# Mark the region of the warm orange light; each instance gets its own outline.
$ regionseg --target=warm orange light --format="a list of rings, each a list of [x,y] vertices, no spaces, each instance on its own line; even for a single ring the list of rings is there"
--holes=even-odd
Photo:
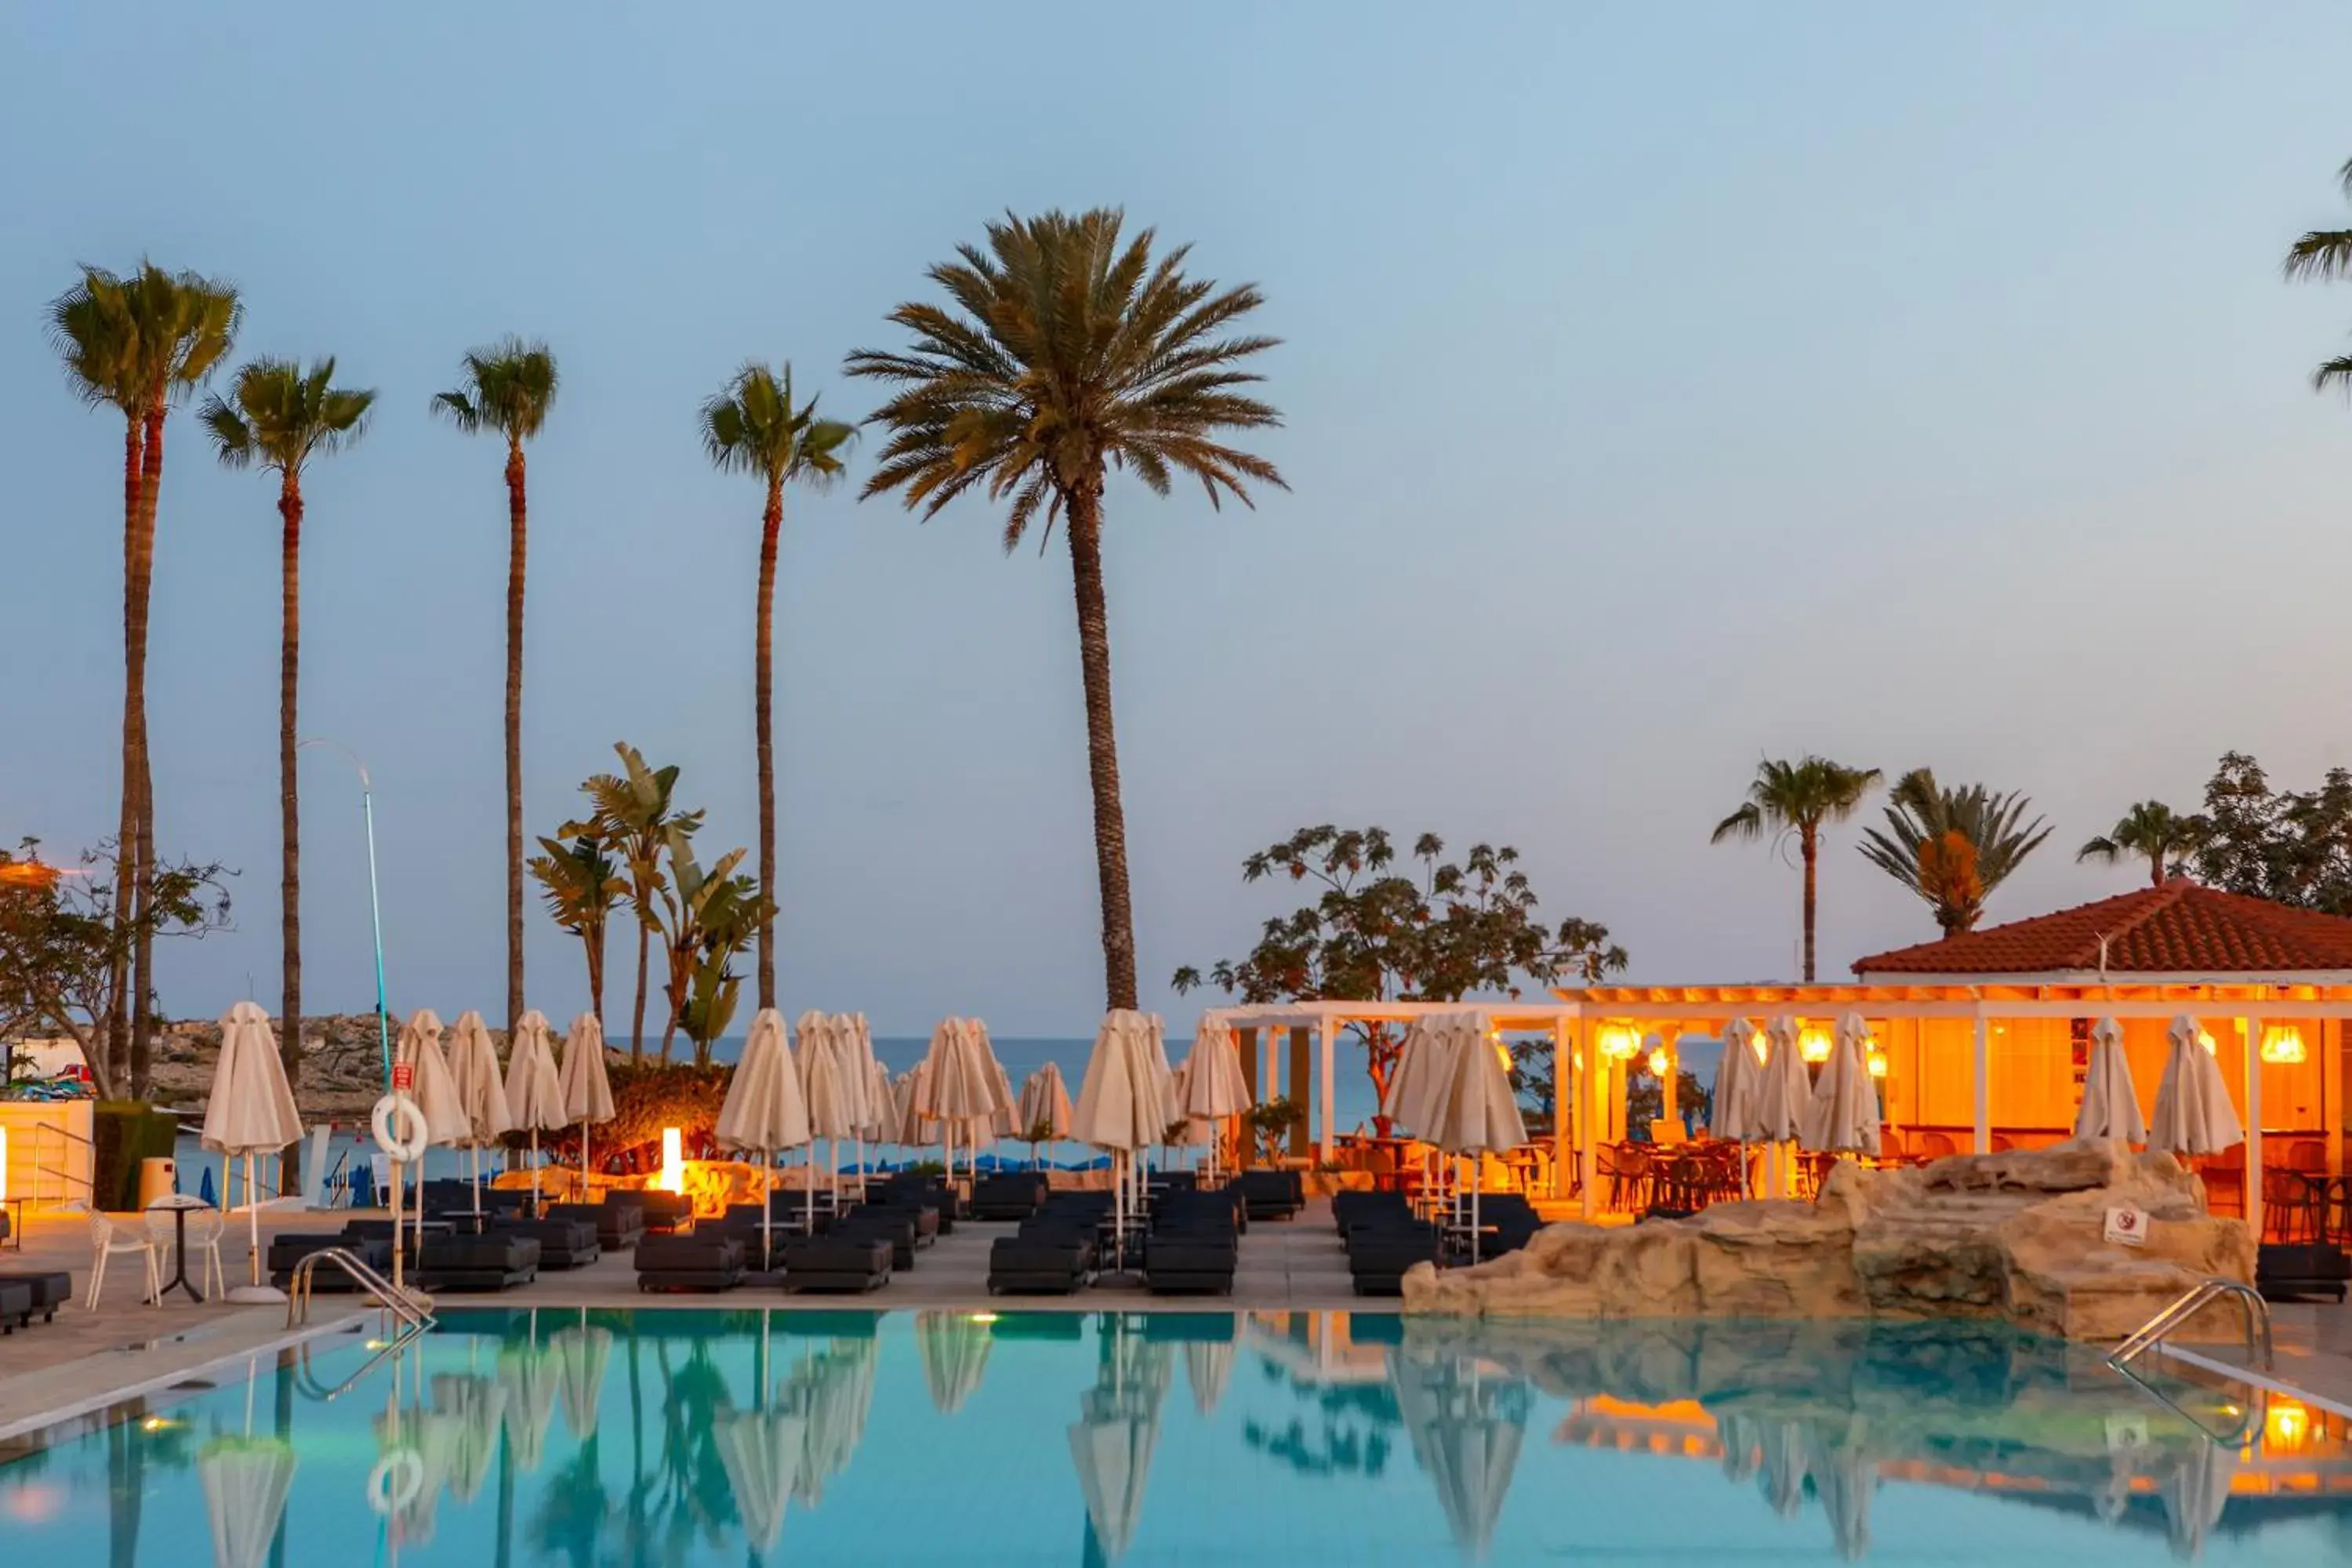
[[[1600,1051],[1604,1057],[1620,1060],[1630,1059],[1638,1053],[1641,1039],[1633,1028],[1622,1025],[1604,1026],[1599,1032],[1598,1040]]]
[[[1874,1049],[1866,1056],[1866,1067],[1869,1074],[1873,1079],[1884,1079],[1888,1074],[1888,1061],[1883,1052]]]
[[[682,1147],[682,1131],[677,1128],[663,1128],[661,1134],[661,1169],[654,1185],[659,1189],[675,1194],[683,1194],[685,1190]]]
[[[2310,1415],[2306,1406],[2299,1401],[2273,1395],[2265,1416],[2265,1447],[2275,1450],[2299,1451],[2310,1434]]]
[[[2209,1056],[2217,1056],[2217,1045],[2215,1039],[2210,1033],[2200,1028],[2198,1034],[2198,1043]]]
[[[1765,1065],[1768,1059],[1769,1045],[1767,1034],[1762,1029],[1750,1032],[1748,1044],[1758,1066]]]
[[[1646,1059],[1650,1072],[1662,1079],[1667,1075],[1670,1065],[1669,1056],[1664,1046],[1651,1048]]]
[[[2261,1058],[2263,1062],[2273,1065],[2301,1064],[2308,1059],[2306,1047],[2299,1028],[2293,1026],[2272,1026],[2265,1031],[2261,1048]]]
[[[1801,1059],[1810,1064],[1824,1063],[1829,1058],[1833,1045],[1833,1036],[1829,1029],[1817,1026],[1811,1026],[1800,1030],[1799,1047]]]
[[[7,1195],[7,1155],[8,1150],[7,1129],[0,1125],[0,1201],[5,1201]],[[0,1049],[5,1049],[5,1046],[0,1046]]]
[[[35,860],[16,861],[0,861],[0,885],[12,885],[44,889],[53,887],[66,874],[63,869]]]

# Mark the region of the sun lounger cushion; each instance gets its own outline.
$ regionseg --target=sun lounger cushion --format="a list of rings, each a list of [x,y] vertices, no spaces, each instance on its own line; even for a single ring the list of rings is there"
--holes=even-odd
[[[1096,1265],[1096,1247],[1091,1238],[1074,1231],[1049,1229],[998,1237],[992,1243],[987,1287],[992,1294],[1047,1292],[1067,1294],[1083,1286]]]
[[[1154,1233],[1144,1243],[1144,1270],[1148,1288],[1154,1295],[1180,1291],[1230,1291],[1237,1261],[1238,1247],[1230,1237],[1218,1237]]]
[[[1423,1226],[1406,1228],[1360,1231],[1349,1251],[1349,1266],[1353,1286],[1358,1295],[1401,1295],[1402,1275],[1417,1262],[1435,1262],[1439,1243],[1434,1228]]]
[[[30,1285],[0,1280],[0,1335],[12,1334],[16,1328],[29,1326],[34,1311],[34,1292]]]
[[[57,1309],[72,1299],[73,1293],[70,1275],[64,1271],[15,1271],[0,1272],[0,1283],[20,1285],[29,1289],[32,1295],[29,1311],[47,1321],[54,1319]]]
[[[984,1221],[1022,1220],[1035,1215],[1048,1198],[1048,1187],[1044,1176],[1032,1173],[993,1175],[982,1179],[976,1185],[969,1206],[971,1219]]]
[[[419,1259],[420,1282],[428,1289],[503,1289],[529,1283],[537,1278],[541,1244],[534,1237],[501,1231],[478,1236],[450,1235],[427,1238]]]
[[[2312,1244],[2263,1244],[2258,1250],[2255,1285],[2267,1299],[2281,1300],[2326,1295],[2341,1303],[2347,1297],[2347,1284],[2352,1282],[2352,1258],[2340,1247],[2326,1243]]]
[[[540,1247],[538,1265],[541,1269],[566,1270],[585,1267],[600,1258],[601,1248],[594,1223],[584,1219],[553,1218],[532,1220],[503,1217],[498,1221],[493,1235],[509,1235],[534,1239]]]
[[[388,1233],[381,1237],[346,1233],[283,1233],[272,1238],[267,1258],[272,1283],[282,1290],[290,1287],[292,1271],[305,1256],[333,1247],[345,1249],[381,1276],[390,1274],[392,1247]],[[361,1288],[342,1268],[320,1264],[310,1274],[310,1289],[319,1293],[352,1292]]]
[[[637,1247],[635,1258],[640,1290],[673,1289],[718,1290],[731,1289],[741,1282],[744,1254],[741,1241],[725,1235],[647,1236]]]
[[[887,1283],[893,1269],[894,1251],[891,1242],[882,1237],[837,1234],[820,1237],[795,1237],[783,1245],[782,1257],[786,1290],[868,1290]]]
[[[635,1247],[646,1232],[643,1205],[632,1203],[609,1203],[593,1205],[567,1203],[551,1205],[546,1213],[550,1218],[584,1220],[595,1226],[600,1248],[604,1251],[623,1250]]]

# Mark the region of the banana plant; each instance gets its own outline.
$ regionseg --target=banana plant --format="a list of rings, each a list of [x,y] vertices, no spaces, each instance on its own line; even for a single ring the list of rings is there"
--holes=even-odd
[[[675,825],[667,832],[667,877],[656,900],[667,960],[669,1016],[659,1053],[664,1063],[669,1061],[675,1037],[694,1000],[698,970],[713,963],[723,973],[727,960],[745,950],[772,910],[751,877],[736,872],[749,851],[739,847],[719,858],[707,871],[695,861],[688,834]],[[709,1040],[698,1041],[698,1059],[707,1060]],[[717,999],[719,982],[714,978],[708,988],[714,1003]]]
[[[565,825],[561,831],[565,837],[593,831],[609,840],[624,859],[630,880],[630,898],[638,921],[636,980],[631,1034],[631,1060],[642,1059],[651,936],[661,927],[658,898],[665,887],[662,859],[672,827],[690,836],[701,827],[704,813],[675,811],[673,800],[679,770],[676,764],[649,768],[637,749],[624,742],[614,747],[623,764],[623,773],[597,773],[582,785],[592,805],[590,819]]]
[[[566,825],[569,841],[541,836],[538,840],[545,853],[530,860],[528,869],[541,888],[544,904],[556,923],[581,938],[585,950],[592,1008],[602,1025],[606,939],[610,913],[630,894],[630,883],[608,851],[613,846],[597,823]]]

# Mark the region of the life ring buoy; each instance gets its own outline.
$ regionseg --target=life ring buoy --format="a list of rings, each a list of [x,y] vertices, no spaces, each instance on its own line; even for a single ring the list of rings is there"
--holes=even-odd
[[[367,1477],[366,1490],[371,1507],[377,1514],[386,1516],[411,1508],[422,1492],[425,1475],[421,1456],[404,1447],[387,1454],[379,1460]]]
[[[380,1149],[393,1161],[406,1163],[421,1160],[427,1147],[429,1128],[421,1108],[408,1096],[394,1091],[379,1099],[372,1111],[372,1131]]]

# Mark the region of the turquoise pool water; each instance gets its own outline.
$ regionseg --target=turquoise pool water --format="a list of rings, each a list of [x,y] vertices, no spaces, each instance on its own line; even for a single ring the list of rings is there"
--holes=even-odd
[[[1377,1314],[838,1313],[671,1310],[454,1312],[419,1343],[381,1359],[359,1334],[335,1334],[0,1449],[0,1535],[18,1561],[45,1568],[404,1564],[1111,1564],[1927,1563],[1948,1564],[2328,1563],[2352,1556],[2352,1436],[2328,1414],[2166,1384],[2178,1412],[2064,1345],[1950,1327],[1654,1323],[1446,1325]],[[2218,1446],[2191,1423],[2248,1430]]]

